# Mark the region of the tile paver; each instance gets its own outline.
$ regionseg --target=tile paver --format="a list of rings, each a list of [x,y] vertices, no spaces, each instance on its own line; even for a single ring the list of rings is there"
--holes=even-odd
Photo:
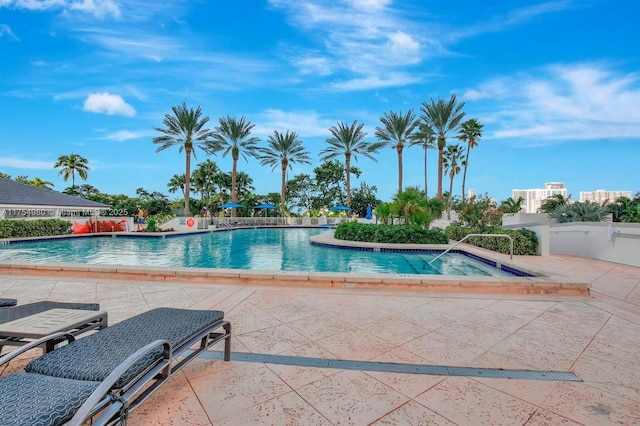
[[[351,425],[492,424],[561,425],[640,424],[640,268],[573,256],[557,255],[548,257],[518,256],[516,261],[530,268],[570,278],[586,280],[592,284],[591,296],[441,293],[403,289],[360,289],[260,286],[217,283],[109,280],[105,278],[20,275],[0,275],[0,297],[17,298],[20,304],[41,300],[97,302],[108,312],[111,324],[158,306],[224,310],[233,325],[232,351],[341,359],[518,369],[551,369],[572,371],[584,381],[576,383],[418,375],[199,359],[194,361],[130,415],[129,424],[200,425]],[[5,375],[22,367],[28,358],[41,355],[37,350],[13,362],[0,373]]]

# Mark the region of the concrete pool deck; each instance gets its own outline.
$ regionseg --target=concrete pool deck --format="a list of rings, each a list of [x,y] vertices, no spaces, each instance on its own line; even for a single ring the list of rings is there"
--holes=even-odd
[[[97,302],[109,313],[110,324],[159,306],[223,310],[233,326],[232,352],[240,358],[227,362],[204,356],[194,361],[130,415],[129,425],[419,425],[426,424],[453,425],[567,425],[640,424],[640,268],[562,254],[546,257],[517,256],[516,262],[546,275],[590,284],[592,294],[577,296],[550,294],[487,294],[387,288],[334,288],[297,285],[294,275],[286,286],[243,285],[167,279],[163,281],[129,279],[47,273],[34,274],[0,273],[0,297],[17,298],[20,304],[43,300]],[[338,360],[370,361],[456,367],[572,371],[582,382],[396,373],[364,369],[340,369],[251,361],[250,355],[283,355]],[[27,362],[28,357],[12,361],[2,374],[17,370]]]

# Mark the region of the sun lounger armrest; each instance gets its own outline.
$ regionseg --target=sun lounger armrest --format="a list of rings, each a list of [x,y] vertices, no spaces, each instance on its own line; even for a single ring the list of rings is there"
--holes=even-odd
[[[95,409],[98,405],[110,392],[115,384],[120,378],[124,374],[139,360],[149,353],[156,350],[161,346],[163,347],[163,358],[148,374],[155,375],[160,371],[166,369],[165,374],[169,375],[171,366],[172,352],[171,343],[167,340],[157,340],[140,349],[131,355],[126,359],[111,372],[100,385],[83,404],[73,417],[67,424],[68,426],[77,425],[81,425],[89,419],[94,413]]]
[[[30,342],[15,349],[1,357],[0,358],[0,365],[3,365],[18,356],[22,354],[31,349],[35,348],[44,344],[52,340],[57,340],[61,341],[66,340],[68,344],[72,342],[76,339],[73,335],[67,332],[59,332],[49,335],[45,336],[41,338]]]

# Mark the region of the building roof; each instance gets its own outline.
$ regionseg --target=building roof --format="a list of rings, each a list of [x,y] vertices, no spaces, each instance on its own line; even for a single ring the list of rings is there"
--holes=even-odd
[[[110,207],[104,204],[65,194],[52,190],[41,188],[31,185],[25,184],[8,179],[0,178],[0,206],[43,206],[103,209]]]

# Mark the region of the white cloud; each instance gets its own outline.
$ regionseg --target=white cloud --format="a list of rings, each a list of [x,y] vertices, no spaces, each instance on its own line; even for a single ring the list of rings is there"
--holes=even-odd
[[[429,12],[436,7],[427,4],[395,3],[391,0],[269,0],[270,5],[285,12],[291,24],[298,31],[307,31],[309,39],[317,45],[307,51],[302,48],[291,57],[291,62],[298,66],[302,74],[315,74],[324,76],[345,71],[355,76],[349,84],[334,84],[333,89],[343,87],[349,91],[354,86],[366,88],[377,88],[388,87],[389,79],[383,76],[392,73],[408,72],[407,67],[422,63],[435,56],[451,55],[450,46],[463,39],[491,32],[497,32],[549,14],[581,6],[574,0],[555,0],[487,16],[479,14],[476,22],[463,22],[455,26],[440,16]],[[317,63],[323,66],[313,67],[312,61],[301,61],[299,58],[323,58]],[[482,95],[478,93],[469,93],[469,97]]]
[[[295,131],[302,137],[315,137],[320,136],[325,137],[329,135],[328,129],[336,123],[332,120],[321,118],[317,112],[311,111],[298,112],[275,109],[268,109],[259,114],[260,117],[259,122],[254,130],[254,133],[264,135],[271,135],[275,129],[281,132],[288,130]]]
[[[52,169],[54,162],[50,162],[34,160],[28,160],[12,157],[0,157],[0,167],[14,168],[19,169],[34,169],[39,170],[48,169]]]
[[[149,137],[155,134],[154,132],[149,130],[131,131],[127,130],[120,130],[112,133],[110,133],[98,139],[103,140],[107,140],[122,141],[143,138]]]
[[[118,4],[111,0],[81,0],[83,1],[73,2],[69,4],[69,9],[76,10],[88,13],[100,18],[111,16],[115,18],[120,18],[121,14]]]
[[[334,82],[331,86],[334,90],[349,91],[367,90],[371,89],[389,87],[399,87],[411,84],[418,83],[421,79],[418,77],[403,73],[393,73],[391,74],[382,76],[378,75],[360,78],[356,78],[341,82]]]
[[[463,98],[466,100],[496,99],[499,99],[508,96],[513,88],[503,79],[497,78],[499,79],[494,79],[487,82],[483,83],[476,88],[466,90],[463,94]]]
[[[0,37],[6,36],[13,39],[19,42],[19,38],[14,34],[9,26],[5,24],[0,24]]]
[[[401,17],[402,11],[391,7],[393,2],[386,0],[349,0],[342,2],[298,0],[270,0],[271,5],[285,10],[293,25],[308,32],[311,37],[316,40],[324,53],[319,55],[316,50],[302,48],[291,57],[291,61],[299,68],[302,74],[313,74],[324,76],[342,71],[347,71],[355,76],[356,85],[361,85],[363,81],[368,88],[388,87],[389,80],[382,75],[398,73],[401,68],[418,63],[424,58],[423,45],[433,44],[418,33],[415,21]],[[334,84],[333,89],[344,88],[351,91],[352,84]]]
[[[442,33],[441,37],[442,41],[450,43],[483,34],[490,33],[499,32],[511,27],[533,20],[543,15],[560,12],[572,8],[580,7],[584,6],[584,2],[580,4],[573,0],[558,0],[527,6],[517,9],[510,10],[505,13],[499,14],[481,19],[476,23],[469,23],[457,29],[451,29]],[[505,1],[504,4],[510,4]]]
[[[294,60],[301,74],[314,74],[324,76],[332,74],[332,69],[331,64],[329,59],[325,57],[308,57]]]
[[[121,96],[104,92],[102,93],[94,93],[89,95],[85,101],[83,109],[86,111],[97,113],[104,113],[108,115],[115,115],[136,116],[136,110],[131,105],[127,104]]]
[[[386,56],[383,56],[382,59],[397,66],[407,65],[419,63],[421,60],[421,54],[420,56],[421,47],[420,43],[413,37],[401,31],[397,31],[386,36],[388,40],[384,47],[387,52]]]
[[[372,9],[370,8],[376,9],[380,9],[385,7],[391,4],[392,0],[347,0],[347,3],[351,4],[354,8]]]
[[[0,3],[0,7],[13,7],[19,9],[25,9],[35,11],[60,10],[64,12],[73,11],[80,11],[94,16],[98,18],[113,17],[118,19],[121,15],[120,9],[117,2],[110,0],[13,0],[5,0]]]
[[[535,144],[542,140],[556,141],[563,140],[616,139],[640,138],[640,76],[636,74],[621,74],[606,66],[595,64],[578,64],[549,66],[537,75],[525,74],[512,78],[495,79],[465,92],[465,99],[480,100],[490,103],[499,100],[499,105],[494,116],[500,118],[494,121],[500,126],[492,135],[497,138],[508,138],[533,139]]]

